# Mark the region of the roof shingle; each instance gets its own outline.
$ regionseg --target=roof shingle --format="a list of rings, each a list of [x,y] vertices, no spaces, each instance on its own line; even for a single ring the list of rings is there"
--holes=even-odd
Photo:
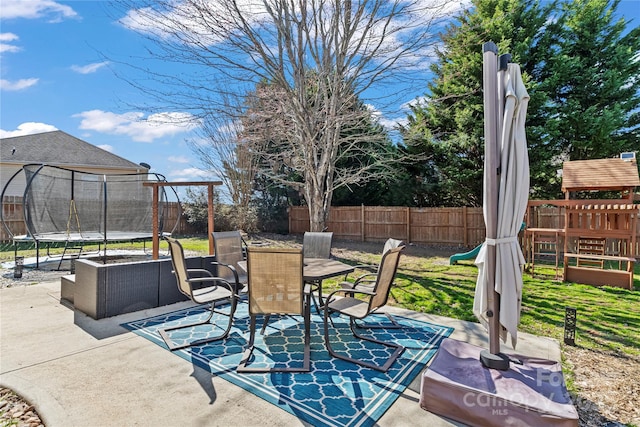
[[[5,163],[14,163],[18,164],[39,163],[61,166],[89,166],[123,168],[140,168],[139,165],[102,149],[62,131],[55,131],[0,139],[0,162]]]
[[[563,166],[562,187],[562,191],[597,190],[603,191],[608,190],[612,191],[630,188],[640,186],[640,180],[637,165],[635,161],[625,160],[617,158],[601,159],[572,161],[564,162]]]

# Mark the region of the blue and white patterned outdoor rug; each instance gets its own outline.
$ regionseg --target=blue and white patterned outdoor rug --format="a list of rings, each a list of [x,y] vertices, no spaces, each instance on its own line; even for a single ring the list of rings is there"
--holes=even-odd
[[[331,357],[325,347],[322,317],[313,313],[311,327],[311,371],[307,373],[292,373],[238,374],[236,369],[249,338],[249,320],[246,303],[240,303],[237,308],[231,333],[226,339],[175,351],[175,354],[256,395],[315,426],[371,426],[377,421],[421,371],[436,352],[441,341],[452,333],[453,329],[395,315],[395,319],[405,327],[398,329],[362,329],[363,335],[368,334],[382,340],[397,342],[408,347],[385,374],[380,372]],[[262,320],[258,318],[254,358],[249,366],[257,366],[261,363],[278,366],[301,365],[304,329],[301,317],[273,316],[263,336],[259,334]],[[331,328],[333,348],[337,351],[345,351],[355,358],[383,363],[389,352],[380,346],[359,340],[351,334],[347,317],[334,317],[335,329]],[[156,330],[180,324],[191,323],[206,317],[206,310],[201,307],[194,307],[122,325],[157,344],[167,348]],[[219,334],[222,330],[206,326],[171,333],[173,341],[201,339],[212,333]],[[215,314],[213,320],[224,326],[226,316]],[[385,316],[373,316],[368,321],[388,322]],[[228,306],[220,309],[228,311]]]

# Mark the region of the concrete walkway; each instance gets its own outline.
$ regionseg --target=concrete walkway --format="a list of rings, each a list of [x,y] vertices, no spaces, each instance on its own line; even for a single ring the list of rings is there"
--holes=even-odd
[[[32,403],[47,427],[160,426],[297,426],[306,425],[295,417],[248,392],[195,366],[155,344],[118,326],[122,323],[184,308],[191,303],[180,303],[96,321],[60,303],[60,281],[54,281],[28,286],[0,289],[0,384],[12,389]],[[379,426],[447,426],[458,425],[421,409],[419,405],[420,375],[379,421]],[[403,310],[392,310],[399,314],[455,328],[451,338],[486,347],[486,333],[479,324]],[[558,341],[522,333],[519,337],[517,353],[553,360],[561,360]],[[514,353],[508,346],[503,351]]]

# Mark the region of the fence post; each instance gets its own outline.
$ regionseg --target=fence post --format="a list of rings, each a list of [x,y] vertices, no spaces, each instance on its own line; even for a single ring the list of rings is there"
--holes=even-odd
[[[361,241],[365,242],[365,207],[363,203],[361,206]]]
[[[408,245],[411,241],[411,224],[410,207],[406,207],[406,230],[407,240],[406,242]]]
[[[466,248],[468,245],[468,227],[467,212],[467,208],[465,205],[463,208],[463,232],[464,234],[463,239],[463,243]]]

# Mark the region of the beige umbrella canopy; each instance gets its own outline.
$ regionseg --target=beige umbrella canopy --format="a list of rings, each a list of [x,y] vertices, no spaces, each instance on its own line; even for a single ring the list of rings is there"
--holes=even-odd
[[[485,161],[483,209],[487,232],[485,242],[476,259],[479,268],[474,303],[474,315],[489,329],[490,346],[489,353],[482,354],[483,361],[489,368],[508,369],[508,359],[499,354],[499,337],[506,341],[507,335],[511,335],[511,344],[515,348],[517,341],[517,327],[519,323],[522,291],[522,271],[525,261],[517,237],[527,207],[529,188],[529,166],[525,132],[525,122],[529,96],[523,83],[519,64],[502,64],[500,71],[496,71],[497,67],[495,43],[486,43],[484,56],[485,128]]]

